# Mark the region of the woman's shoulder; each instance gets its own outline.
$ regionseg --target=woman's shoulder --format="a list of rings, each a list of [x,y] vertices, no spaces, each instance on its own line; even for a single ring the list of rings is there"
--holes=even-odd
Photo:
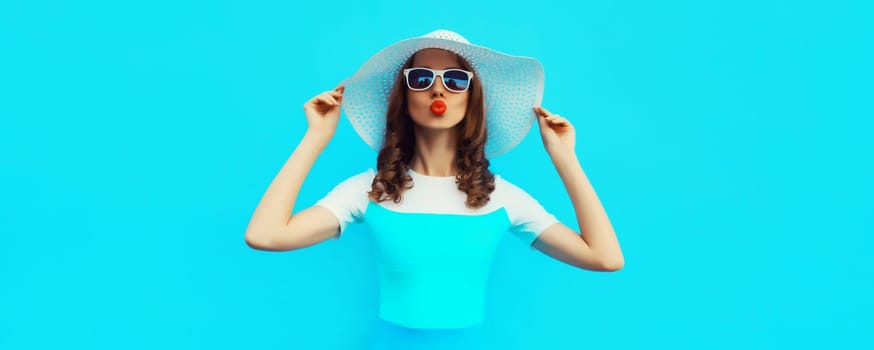
[[[493,194],[493,196],[506,203],[518,203],[521,201],[527,201],[534,198],[530,194],[519,185],[499,174],[495,174],[495,188]]]
[[[494,173],[495,192],[510,192],[514,191],[521,190],[517,185],[500,174]]]

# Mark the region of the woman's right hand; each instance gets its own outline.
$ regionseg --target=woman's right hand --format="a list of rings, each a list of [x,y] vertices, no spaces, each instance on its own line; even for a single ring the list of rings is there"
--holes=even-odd
[[[338,124],[340,113],[340,105],[345,87],[342,83],[332,90],[323,92],[313,97],[304,104],[304,109],[308,125],[308,132],[320,137],[324,137],[330,139],[334,134]]]

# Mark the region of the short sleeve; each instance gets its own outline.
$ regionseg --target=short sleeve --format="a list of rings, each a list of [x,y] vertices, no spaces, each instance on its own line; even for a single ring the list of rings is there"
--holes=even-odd
[[[510,220],[511,225],[509,231],[528,246],[534,243],[538,236],[546,229],[559,221],[554,215],[549,212],[534,198],[522,189],[507,181],[501,178],[501,184],[503,188],[505,207]]]
[[[324,207],[334,214],[338,221],[340,229],[337,235],[333,239],[338,239],[350,223],[360,222],[363,218],[369,199],[367,192],[371,189],[372,180],[376,173],[374,169],[369,169],[360,173],[353,175],[337,185],[322,198],[317,201],[314,205]]]

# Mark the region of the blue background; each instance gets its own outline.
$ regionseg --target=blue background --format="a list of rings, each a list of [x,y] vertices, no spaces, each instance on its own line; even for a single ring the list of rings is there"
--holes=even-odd
[[[543,106],[570,119],[577,129],[577,153],[617,232],[627,262],[622,271],[604,274],[573,268],[508,238],[502,242],[489,285],[487,315],[498,349],[697,349],[872,348],[874,274],[872,260],[872,83],[871,7],[867,2],[797,1],[753,1],[445,2],[323,2],[239,1],[60,2],[0,1],[0,198],[0,349],[346,349],[362,341],[378,309],[374,254],[365,228],[354,226],[343,239],[285,253],[255,251],[244,244],[244,231],[257,202],[306,130],[302,103],[354,73],[371,55],[393,42],[443,28],[457,31],[474,43],[508,53],[539,58],[547,71]],[[573,208],[535,128],[517,149],[493,160],[493,169],[532,194],[569,227],[577,227]],[[375,155],[345,121],[306,179],[295,212],[311,205],[341,180],[375,164]]]

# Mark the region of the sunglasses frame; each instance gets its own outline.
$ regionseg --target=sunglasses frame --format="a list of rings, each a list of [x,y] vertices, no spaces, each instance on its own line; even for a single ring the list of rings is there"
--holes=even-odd
[[[463,90],[450,89],[446,84],[444,74],[449,71],[460,71],[466,73],[468,78],[468,82],[472,81],[473,76],[473,72],[457,68],[452,68],[440,70],[423,67],[411,67],[403,70],[404,77],[408,88],[413,91],[426,91],[432,87],[438,76],[441,78],[441,82],[446,90],[453,92],[463,92],[468,90],[470,86],[470,82]],[[424,88],[418,89],[413,88],[410,84],[409,75],[410,72],[417,69],[422,69],[430,71],[433,75],[433,78],[428,86]]]

